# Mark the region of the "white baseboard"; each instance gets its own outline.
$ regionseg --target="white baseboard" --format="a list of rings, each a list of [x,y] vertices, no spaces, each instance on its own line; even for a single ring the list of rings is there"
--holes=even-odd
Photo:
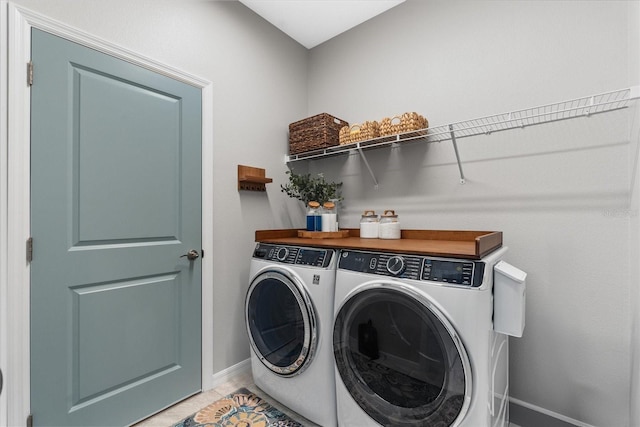
[[[210,390],[228,381],[234,377],[245,373],[251,371],[251,362],[250,358],[248,358],[230,367],[216,373],[212,376],[211,381],[211,385]]]
[[[547,417],[554,419],[558,422],[566,423],[567,425],[579,427],[595,427],[595,426],[579,421],[555,412],[520,400],[512,397],[509,398],[510,404],[514,404],[530,410]],[[525,420],[511,420],[523,427],[527,427],[531,424],[527,424]]]

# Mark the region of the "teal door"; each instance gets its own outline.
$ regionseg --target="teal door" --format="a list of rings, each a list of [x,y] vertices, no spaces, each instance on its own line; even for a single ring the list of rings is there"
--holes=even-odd
[[[181,257],[192,249],[201,252],[201,93],[200,89],[35,29],[32,33],[32,60],[34,67],[31,108],[31,225],[34,251],[31,266],[31,408],[34,425],[61,426],[113,426],[129,424],[201,390],[201,260]]]

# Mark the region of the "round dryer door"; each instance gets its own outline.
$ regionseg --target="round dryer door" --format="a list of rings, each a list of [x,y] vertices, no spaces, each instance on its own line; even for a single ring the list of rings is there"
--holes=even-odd
[[[450,323],[436,306],[424,296],[407,287],[390,284],[376,284],[355,294],[342,305],[335,320],[333,340],[336,365],[345,386],[357,404],[372,418],[384,426],[448,426],[463,418],[470,404],[471,378],[469,359],[461,342]]]
[[[294,276],[278,271],[267,271],[257,276],[251,283],[246,297],[245,306],[246,323],[249,337],[252,348],[263,364],[276,374],[287,376],[301,373],[309,364],[315,352],[317,337],[316,327],[317,323],[316,314],[310,299],[303,287]]]

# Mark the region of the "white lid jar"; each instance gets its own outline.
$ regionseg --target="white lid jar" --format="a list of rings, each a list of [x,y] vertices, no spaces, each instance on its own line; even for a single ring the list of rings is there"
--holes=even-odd
[[[397,216],[393,210],[385,210],[383,214],[380,219],[378,236],[381,239],[401,239],[401,232],[400,223]]]
[[[363,214],[360,221],[360,238],[378,238],[379,229],[378,228],[379,224],[378,217],[373,210],[366,210]]]
[[[336,207],[334,202],[328,201],[323,204],[322,215],[322,224],[321,224],[323,232],[333,232],[338,231],[337,224],[337,218]]]

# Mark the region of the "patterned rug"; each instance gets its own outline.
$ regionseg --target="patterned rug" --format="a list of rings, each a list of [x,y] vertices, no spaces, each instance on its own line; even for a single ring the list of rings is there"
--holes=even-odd
[[[267,402],[260,397],[245,388],[241,388],[207,406],[191,416],[174,425],[174,427],[194,427],[198,426],[219,427],[303,427],[303,425],[295,421]]]

